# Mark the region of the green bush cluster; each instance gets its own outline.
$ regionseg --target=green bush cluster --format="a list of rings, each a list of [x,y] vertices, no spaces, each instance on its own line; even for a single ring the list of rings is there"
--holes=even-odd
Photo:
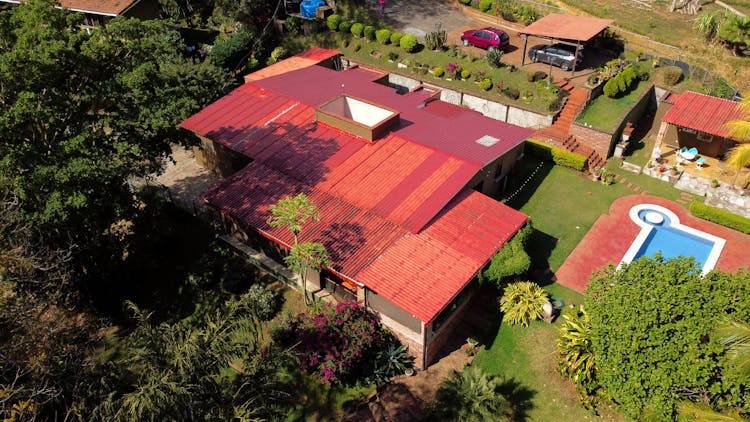
[[[352,24],[352,22],[348,21],[341,21],[338,28],[340,32],[349,32],[351,28]]]
[[[517,100],[520,96],[520,90],[514,87],[505,87],[502,91],[503,94],[512,99]]]
[[[581,155],[531,139],[527,139],[525,143],[525,150],[530,154],[542,159],[552,159],[555,164],[574,169],[582,172],[586,167],[587,162],[587,158]]]
[[[338,30],[342,20],[341,16],[337,14],[331,14],[327,19],[327,25],[330,30]]]
[[[480,81],[479,80],[478,86],[482,89],[486,91],[488,91],[492,88],[493,84],[492,80],[489,78],[485,78]]]
[[[376,39],[379,43],[384,45],[389,43],[393,32],[388,29],[381,29],[377,31],[376,31],[375,35]]]
[[[361,38],[363,35],[364,29],[364,25],[360,23],[354,23],[351,27],[350,32],[356,37]]]
[[[528,5],[522,5],[514,0],[500,0],[495,3],[497,7],[495,11],[497,15],[510,22],[517,22],[519,21],[527,25],[537,20],[541,17],[540,13],[534,8]]]
[[[633,81],[637,80],[636,72],[632,66],[628,66],[614,77],[608,80],[603,87],[603,91],[606,96],[610,98],[614,98],[620,95],[627,93],[631,88]]]
[[[519,230],[510,241],[505,244],[492,258],[490,263],[486,270],[482,273],[480,281],[488,280],[494,282],[500,286],[512,278],[525,275],[529,269],[531,264],[531,260],[526,250],[529,238],[533,231],[533,226],[529,223]]]
[[[689,209],[692,215],[715,223],[727,227],[734,229],[747,234],[750,234],[750,219],[744,217],[719,208],[713,207],[700,202],[691,202]]]
[[[681,81],[683,77],[682,69],[676,66],[670,66],[663,68],[663,75],[662,73],[663,82],[668,85],[671,86],[675,85]]]
[[[401,39],[399,44],[401,48],[410,53],[415,51],[418,45],[418,41],[415,35],[411,34],[405,34]]]
[[[461,3],[467,5],[468,5],[473,1],[471,0],[460,0]]]
[[[527,79],[528,81],[533,83],[538,81],[543,80],[547,77],[547,73],[543,71],[535,71],[535,72],[527,74]]]
[[[461,71],[461,78],[465,80],[467,80],[471,77],[471,73],[469,70],[465,69],[464,69],[462,70]]]
[[[480,0],[479,4],[478,6],[480,11],[484,12],[488,12],[492,7],[493,5],[493,1],[491,0]]]
[[[388,54],[388,59],[391,61],[395,61],[399,58],[399,54],[393,51],[390,51]]]
[[[400,45],[400,40],[402,39],[403,35],[402,33],[398,32],[393,32],[390,37],[390,40],[391,44],[396,45]]]
[[[374,40],[375,38],[375,29],[373,26],[369,25],[364,27],[363,32],[365,38],[369,40]]]
[[[434,75],[437,77],[441,77],[445,74],[445,70],[441,67],[440,66],[436,66],[433,70]]]
[[[234,33],[230,38],[225,39],[217,39],[213,47],[209,56],[212,62],[221,67],[230,68],[236,66],[238,61],[249,49],[255,39],[255,35],[251,31],[243,29]]]

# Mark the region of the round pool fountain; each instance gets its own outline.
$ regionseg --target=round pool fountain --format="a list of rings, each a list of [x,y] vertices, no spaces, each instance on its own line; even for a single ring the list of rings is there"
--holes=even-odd
[[[662,224],[664,222],[664,218],[662,214],[654,211],[648,211],[646,212],[645,212],[643,217],[645,221],[651,224],[656,225]]]

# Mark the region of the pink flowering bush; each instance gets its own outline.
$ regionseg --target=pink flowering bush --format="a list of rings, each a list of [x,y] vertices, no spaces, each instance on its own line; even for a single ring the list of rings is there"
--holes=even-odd
[[[298,342],[294,349],[299,353],[303,371],[319,375],[323,382],[334,384],[352,382],[367,376],[373,370],[372,365],[385,339],[385,334],[375,317],[354,301],[345,301],[334,305],[327,302],[298,315],[297,336]]]

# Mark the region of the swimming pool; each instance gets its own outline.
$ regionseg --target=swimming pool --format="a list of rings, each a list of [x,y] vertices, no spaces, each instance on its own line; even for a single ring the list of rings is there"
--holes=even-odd
[[[681,224],[677,215],[668,209],[654,204],[640,204],[631,208],[629,216],[642,229],[622,259],[621,263],[629,263],[642,256],[652,256],[660,251],[666,259],[681,256],[692,256],[701,266],[704,275],[714,268],[724,246],[726,240]]]

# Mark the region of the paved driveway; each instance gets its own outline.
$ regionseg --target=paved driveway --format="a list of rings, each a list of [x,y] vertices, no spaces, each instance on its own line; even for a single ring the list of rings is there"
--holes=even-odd
[[[387,0],[386,10],[384,21],[393,29],[401,32],[413,34],[421,38],[430,32],[434,31],[440,26],[448,32],[469,27],[471,23],[471,18],[463,13],[452,1],[438,0],[423,0],[419,1],[407,0]],[[377,14],[379,0],[366,0],[371,9]]]

